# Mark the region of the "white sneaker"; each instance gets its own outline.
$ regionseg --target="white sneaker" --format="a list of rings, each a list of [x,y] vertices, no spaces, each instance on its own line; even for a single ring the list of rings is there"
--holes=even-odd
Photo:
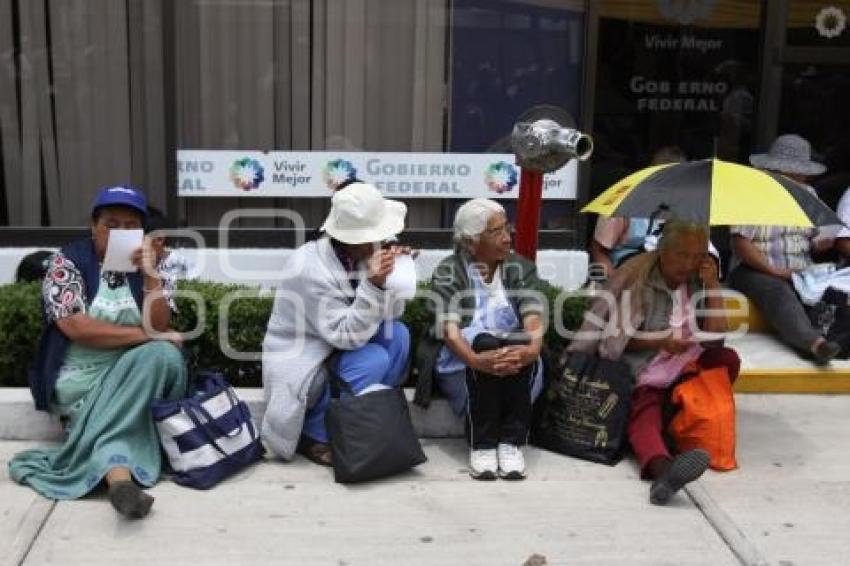
[[[515,445],[502,443],[498,445],[497,454],[498,460],[499,474],[501,478],[509,480],[520,480],[525,478],[525,464],[523,454],[521,448]]]
[[[482,449],[478,450],[472,450],[470,456],[470,474],[474,479],[483,480],[493,480],[497,479],[498,462],[496,449]]]

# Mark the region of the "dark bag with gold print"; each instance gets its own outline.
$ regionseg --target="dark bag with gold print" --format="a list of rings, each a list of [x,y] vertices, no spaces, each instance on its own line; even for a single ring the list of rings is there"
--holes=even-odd
[[[602,359],[594,355],[578,352],[564,354],[548,378],[545,389],[537,403],[531,431],[531,443],[535,446],[563,454],[603,464],[614,465],[622,458],[624,449],[627,444],[627,428],[632,387],[632,378],[629,367],[623,362]]]

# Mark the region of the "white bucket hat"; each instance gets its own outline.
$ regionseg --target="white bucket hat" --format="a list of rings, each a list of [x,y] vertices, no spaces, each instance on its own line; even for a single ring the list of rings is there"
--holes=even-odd
[[[809,142],[800,136],[793,134],[787,134],[776,137],[768,153],[756,154],[751,155],[749,159],[751,164],[756,167],[786,173],[810,176],[820,175],[826,171],[826,166],[820,163],[811,160],[811,147]]]
[[[321,229],[333,238],[347,244],[358,244],[380,242],[402,232],[407,209],[404,203],[384,198],[374,186],[364,183],[352,183],[333,195],[331,210]]]

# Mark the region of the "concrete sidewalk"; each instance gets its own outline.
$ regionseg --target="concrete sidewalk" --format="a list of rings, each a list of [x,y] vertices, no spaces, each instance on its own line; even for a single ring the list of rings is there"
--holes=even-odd
[[[330,472],[299,459],[292,463],[265,462],[207,492],[195,492],[164,480],[151,492],[158,498],[149,519],[138,522],[119,520],[102,494],[77,501],[54,504],[9,481],[5,464],[13,453],[35,442],[0,442],[0,564],[306,564],[355,565],[394,564],[521,565],[535,554],[546,558],[545,564],[846,564],[850,555],[850,429],[847,425],[850,397],[739,395],[739,470],[723,474],[710,473],[665,509],[648,505],[648,484],[637,480],[635,465],[628,459],[612,469],[529,448],[527,455],[530,478],[524,482],[473,482],[466,473],[467,451],[460,440],[422,440],[430,461],[409,474],[363,486],[347,487],[334,484]]]

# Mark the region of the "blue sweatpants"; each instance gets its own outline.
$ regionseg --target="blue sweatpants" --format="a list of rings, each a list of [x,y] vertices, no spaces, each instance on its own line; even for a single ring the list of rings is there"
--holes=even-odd
[[[347,383],[356,395],[371,386],[380,385],[394,387],[401,386],[410,351],[410,335],[406,326],[397,320],[388,324],[382,323],[370,341],[359,349],[341,352],[331,358],[329,369]],[[302,433],[314,440],[324,443],[328,443],[328,435],[325,425],[325,415],[331,400],[330,383],[326,383],[321,398],[306,412]]]

